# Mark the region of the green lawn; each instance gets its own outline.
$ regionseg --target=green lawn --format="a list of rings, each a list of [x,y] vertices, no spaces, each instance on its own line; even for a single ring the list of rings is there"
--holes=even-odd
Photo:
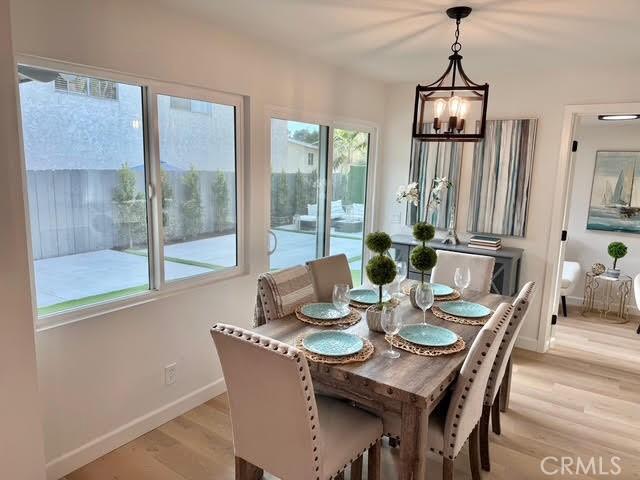
[[[44,307],[38,308],[38,314],[41,316],[49,315],[63,311],[85,306],[96,304],[116,299],[141,293],[149,290],[149,284],[137,286],[128,288],[96,295],[85,297],[78,299],[70,300]]]

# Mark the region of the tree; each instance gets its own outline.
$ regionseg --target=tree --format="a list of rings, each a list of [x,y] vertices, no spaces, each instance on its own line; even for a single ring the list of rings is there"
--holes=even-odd
[[[200,189],[200,174],[192,165],[189,171],[185,173],[182,180],[184,188],[184,200],[182,204],[183,226],[184,234],[186,238],[192,238],[197,236],[202,230],[202,205]]]
[[[169,182],[167,174],[165,170],[161,168],[160,171],[161,178],[162,200],[162,213],[163,227],[165,228],[165,232],[169,225],[169,208],[170,204],[173,199],[173,190]]]
[[[357,132],[339,129],[336,129],[334,133],[334,169],[345,173],[353,163],[364,163],[365,160],[364,155],[368,148],[368,135],[362,132]]]
[[[310,130],[305,129],[301,129],[295,131],[291,136],[292,139],[303,142],[309,144],[317,144],[319,141],[319,133],[318,129]]]
[[[305,214],[307,211],[307,200],[308,196],[307,187],[304,176],[299,169],[298,169],[295,175],[294,182],[294,214]]]
[[[288,191],[287,176],[283,169],[279,175],[277,183],[272,183],[275,187],[274,197],[275,216],[281,217],[289,215],[288,196]]]
[[[212,190],[214,203],[214,230],[221,231],[226,227],[227,217],[228,217],[229,193],[226,176],[222,171],[218,171],[214,182],[212,186]]]
[[[133,245],[143,240],[146,234],[145,198],[143,193],[137,191],[135,174],[128,164],[124,163],[118,173],[118,184],[114,189],[112,197],[117,209],[118,225],[120,230],[120,234],[127,239],[128,248],[133,248]]]

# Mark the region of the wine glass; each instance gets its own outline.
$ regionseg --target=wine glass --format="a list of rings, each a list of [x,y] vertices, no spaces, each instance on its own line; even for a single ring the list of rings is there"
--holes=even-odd
[[[407,275],[407,262],[403,261],[396,262],[397,270],[395,281],[397,287],[394,296],[400,300],[404,295],[402,291],[402,282],[406,279]]]
[[[350,302],[350,286],[347,284],[335,284],[333,289],[332,300],[334,306],[339,312],[344,314],[348,313],[348,306]]]
[[[382,308],[381,315],[381,325],[386,334],[391,336],[390,348],[381,354],[389,358],[397,358],[401,355],[398,351],[394,350],[392,341],[394,336],[399,332],[402,326],[402,316],[394,312],[393,309],[386,305]]]
[[[426,325],[426,311],[431,308],[434,302],[434,297],[433,290],[431,284],[427,283],[421,283],[417,285],[415,292],[415,301],[418,306],[422,309],[423,313],[423,324]]]
[[[470,284],[470,271],[469,267],[457,267],[455,272],[454,279],[455,284],[460,290],[461,295],[463,295],[464,291]]]

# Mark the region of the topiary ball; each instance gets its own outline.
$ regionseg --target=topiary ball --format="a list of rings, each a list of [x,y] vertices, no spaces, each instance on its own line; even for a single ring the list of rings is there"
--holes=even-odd
[[[366,240],[366,244],[368,248],[372,251],[376,253],[381,254],[387,251],[391,247],[392,243],[390,236],[384,232],[374,232],[367,235]]]
[[[437,261],[437,255],[435,250],[429,247],[418,246],[413,249],[411,255],[411,264],[418,270],[424,272],[432,269],[436,265]]]
[[[390,283],[395,280],[396,272],[396,264],[390,257],[383,255],[376,255],[367,263],[366,270],[367,276],[372,283],[379,286]]]
[[[608,253],[612,258],[617,259],[623,258],[627,253],[628,250],[625,244],[621,242],[613,242],[608,245]]]
[[[413,235],[417,240],[426,242],[434,238],[435,234],[435,227],[432,225],[425,222],[418,222],[413,227]]]

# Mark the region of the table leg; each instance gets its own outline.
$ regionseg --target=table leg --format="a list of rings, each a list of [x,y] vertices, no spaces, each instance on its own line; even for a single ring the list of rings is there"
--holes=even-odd
[[[418,446],[421,426],[420,421],[420,409],[410,404],[403,404],[401,415],[401,432],[400,455],[400,480],[418,480]]]

